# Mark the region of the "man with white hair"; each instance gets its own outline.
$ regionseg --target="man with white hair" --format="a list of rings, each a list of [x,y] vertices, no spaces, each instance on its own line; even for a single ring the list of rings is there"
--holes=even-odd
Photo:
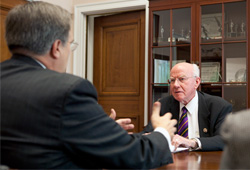
[[[177,128],[177,133],[174,137],[172,143],[176,147],[186,147],[195,150],[213,151],[218,150],[223,150],[224,145],[220,135],[220,127],[226,115],[232,112],[232,105],[220,97],[210,95],[196,90],[200,84],[200,72],[198,67],[196,64],[184,63],[178,63],[171,69],[169,82],[171,95],[167,97],[160,99],[161,105],[161,115],[164,115],[167,111],[173,114],[172,119],[176,119],[178,121]],[[145,128],[142,133],[147,133],[153,130],[150,122]],[[183,114],[183,109],[185,109],[185,114]]]

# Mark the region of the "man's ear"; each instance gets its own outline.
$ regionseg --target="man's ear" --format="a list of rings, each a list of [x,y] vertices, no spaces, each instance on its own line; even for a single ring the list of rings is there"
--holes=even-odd
[[[60,51],[62,43],[61,40],[55,40],[53,44],[52,45],[51,51],[51,55],[54,59],[58,59],[60,57],[61,53],[61,51]]]
[[[200,81],[200,77],[196,77],[196,82],[195,89],[197,89],[199,87],[201,79]]]

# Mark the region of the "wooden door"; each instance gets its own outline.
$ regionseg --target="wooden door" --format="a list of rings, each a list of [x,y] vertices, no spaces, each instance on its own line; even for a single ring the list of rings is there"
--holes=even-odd
[[[134,132],[142,131],[144,119],[144,84],[145,44],[145,11],[137,11],[135,12],[131,12],[95,18],[94,26],[94,82],[93,82],[98,92],[98,101],[103,107],[106,113],[110,114],[110,109],[113,108],[117,111],[117,118],[130,117],[135,126]]]
[[[11,57],[11,54],[8,49],[5,39],[5,21],[7,14],[10,10],[11,9],[15,6],[21,4],[27,3],[27,1],[23,0],[1,0],[0,7],[0,21],[1,39],[0,50],[1,48],[0,62],[1,62]]]

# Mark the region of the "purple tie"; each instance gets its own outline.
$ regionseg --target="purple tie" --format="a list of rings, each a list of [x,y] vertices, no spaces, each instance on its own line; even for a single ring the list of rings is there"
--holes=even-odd
[[[178,132],[179,135],[184,137],[187,138],[188,138],[188,123],[187,110],[185,106],[182,108],[182,112],[183,112],[179,121]]]

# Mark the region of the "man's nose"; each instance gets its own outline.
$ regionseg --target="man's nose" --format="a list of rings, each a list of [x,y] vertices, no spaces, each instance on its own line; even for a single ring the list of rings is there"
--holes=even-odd
[[[173,84],[175,86],[179,86],[180,84],[179,85],[179,80],[176,78]]]

